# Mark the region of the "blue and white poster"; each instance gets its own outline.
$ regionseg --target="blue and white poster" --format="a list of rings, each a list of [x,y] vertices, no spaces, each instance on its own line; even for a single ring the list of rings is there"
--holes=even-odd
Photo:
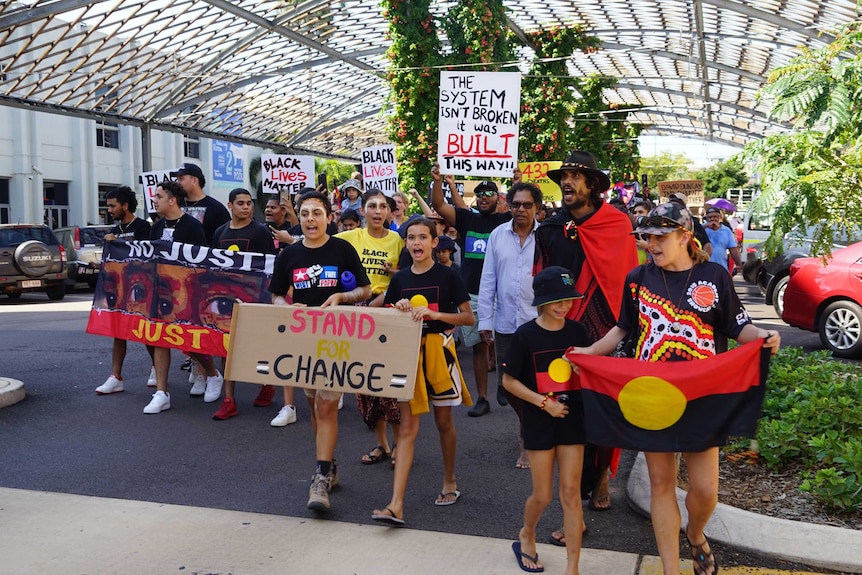
[[[243,145],[219,140],[212,140],[212,161],[214,180],[220,182],[231,184],[242,184],[244,181],[243,158]]]

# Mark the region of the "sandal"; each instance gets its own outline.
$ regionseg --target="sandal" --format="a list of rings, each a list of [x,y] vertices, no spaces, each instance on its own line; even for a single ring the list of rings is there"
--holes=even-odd
[[[368,453],[363,455],[360,463],[368,465],[375,464],[390,458],[390,454],[381,445],[377,445]]]
[[[705,537],[703,543],[695,546],[690,540],[686,531],[685,535],[691,550],[693,565],[693,570],[695,575],[716,575],[719,571],[719,566],[717,560],[711,550],[706,552],[704,548],[709,544]]]

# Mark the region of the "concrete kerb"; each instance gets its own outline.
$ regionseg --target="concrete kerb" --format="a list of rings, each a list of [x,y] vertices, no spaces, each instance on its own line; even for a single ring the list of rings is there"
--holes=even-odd
[[[0,377],[0,409],[22,401],[26,396],[24,385],[22,381],[4,377]]]
[[[719,503],[705,531],[708,538],[743,550],[803,564],[851,573],[862,573],[862,532],[854,530],[775,518],[750,512]],[[649,516],[650,498],[650,487],[646,463],[643,453],[638,453],[630,475],[626,491],[628,499],[637,510]],[[682,518],[682,525],[687,524],[687,513],[684,503],[686,492],[677,488],[677,498]]]

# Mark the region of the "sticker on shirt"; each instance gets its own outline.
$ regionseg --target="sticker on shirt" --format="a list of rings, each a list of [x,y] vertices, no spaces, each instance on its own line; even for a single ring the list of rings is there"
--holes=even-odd
[[[307,268],[298,268],[293,270],[293,284],[296,289],[308,289],[316,287],[324,287],[329,288],[338,286],[339,275],[337,266],[328,266],[314,265]]]
[[[175,229],[166,227],[162,229],[162,235],[160,239],[163,240],[169,241],[173,241],[173,236]]]
[[[716,285],[712,282],[704,280],[700,280],[689,286],[687,293],[689,306],[703,313],[715,308],[719,300],[718,291]]]
[[[474,259],[484,259],[485,257],[487,246],[487,241],[491,233],[484,234],[468,231],[465,237],[465,246],[464,257]]]

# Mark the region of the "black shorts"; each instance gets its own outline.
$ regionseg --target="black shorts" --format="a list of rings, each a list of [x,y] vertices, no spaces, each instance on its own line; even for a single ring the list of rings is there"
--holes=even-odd
[[[555,418],[535,405],[524,403],[523,410],[523,432],[524,448],[528,450],[548,450],[560,445],[586,444],[583,405],[579,391],[572,394],[562,394],[555,399],[565,401],[570,410],[565,418]]]

